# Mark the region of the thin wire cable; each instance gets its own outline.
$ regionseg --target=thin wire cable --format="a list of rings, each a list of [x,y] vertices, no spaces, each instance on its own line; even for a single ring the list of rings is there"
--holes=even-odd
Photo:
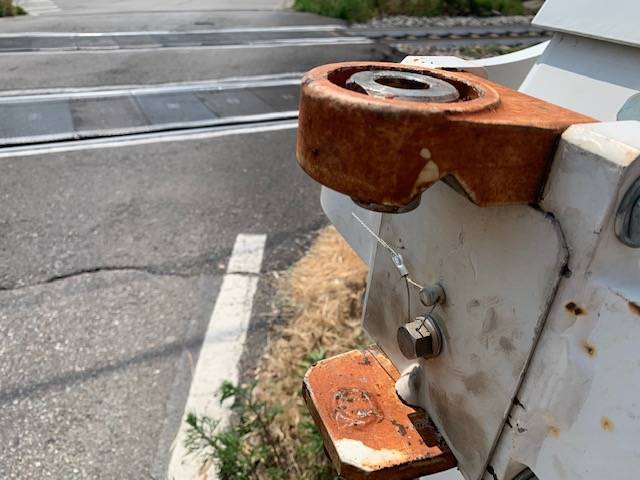
[[[422,320],[419,326],[417,327],[416,328],[416,332],[420,333],[422,337],[422,334],[421,329],[426,326],[426,319],[431,316],[431,315],[437,306],[437,302],[436,304],[434,304],[426,315],[422,316]]]
[[[397,252],[386,242],[372,230],[364,221],[359,218],[355,212],[351,212],[353,217],[357,220],[368,233],[375,238],[378,243],[390,253],[394,256],[402,258],[400,254]],[[405,278],[406,282],[419,289],[425,288],[417,282],[415,282],[408,274]]]
[[[378,243],[388,250],[391,253],[396,256],[400,255],[380,237],[374,232],[369,227],[365,222],[358,217],[355,212],[352,212],[352,215],[365,229],[370,234],[376,239]]]
[[[407,323],[411,323],[411,299],[410,290],[409,286],[408,275],[403,278],[405,278],[405,282],[407,294]]]

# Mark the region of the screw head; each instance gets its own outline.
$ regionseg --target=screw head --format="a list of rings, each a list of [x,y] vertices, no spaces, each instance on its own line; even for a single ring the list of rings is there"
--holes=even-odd
[[[419,293],[420,300],[423,305],[429,307],[440,303],[444,303],[446,298],[444,289],[441,284],[436,283],[422,288]]]

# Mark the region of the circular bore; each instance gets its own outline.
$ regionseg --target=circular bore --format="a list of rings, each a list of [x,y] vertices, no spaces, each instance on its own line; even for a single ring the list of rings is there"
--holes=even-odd
[[[353,74],[346,82],[346,87],[352,90],[363,91],[369,95],[390,98],[398,98],[410,101],[421,101],[433,103],[447,103],[457,101],[460,95],[457,89],[448,82],[427,75],[411,72],[395,70],[365,70]]]

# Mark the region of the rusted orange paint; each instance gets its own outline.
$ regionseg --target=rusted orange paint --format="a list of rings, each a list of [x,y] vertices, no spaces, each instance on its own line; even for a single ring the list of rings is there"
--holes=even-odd
[[[452,72],[381,62],[352,62],[317,67],[306,74],[302,82],[297,149],[298,162],[308,174],[322,184],[350,196],[361,203],[382,205],[394,208],[406,206],[437,180],[449,176],[454,177],[472,201],[480,206],[537,202],[560,135],[569,125],[596,121],[585,116],[512,90],[468,73]],[[452,103],[414,102],[370,96],[346,89],[344,83],[353,73],[366,69],[406,70],[437,77],[455,85],[462,95],[462,100]]]
[[[304,381],[304,396],[311,413],[322,432],[327,450],[339,474],[346,479],[408,479],[452,468],[456,465],[456,460],[424,412],[404,405],[399,399],[395,391],[395,381],[400,376],[390,360],[375,347],[360,351],[352,351],[320,362],[307,371]],[[344,454],[344,439],[351,444],[365,446],[363,450],[370,453],[366,458],[361,456],[355,461]]]

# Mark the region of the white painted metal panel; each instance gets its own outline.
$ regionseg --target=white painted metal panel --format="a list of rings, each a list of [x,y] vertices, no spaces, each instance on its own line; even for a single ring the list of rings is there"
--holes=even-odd
[[[518,89],[538,59],[544,52],[550,41],[546,41],[531,47],[507,54],[492,57],[473,60],[468,60],[452,56],[408,56],[403,60],[402,64],[423,66],[430,68],[453,68],[469,72],[513,89]]]
[[[618,112],[628,98],[640,91],[640,49],[618,45],[591,39],[561,34],[556,34],[521,86],[520,91],[569,109],[606,121],[615,120]]]
[[[321,192],[321,203],[323,210],[333,225],[365,263],[371,266],[375,249],[375,240],[354,218],[352,213],[355,213],[373,232],[378,232],[380,224],[381,214],[367,210],[358,206],[347,196],[323,186]]]
[[[620,243],[614,234],[613,219],[622,196],[633,181],[640,176],[640,122],[618,122],[605,124],[573,126],[565,133],[553,165],[542,203],[546,210],[553,212],[563,229],[571,254],[569,266],[572,275],[562,281],[519,395],[519,403],[511,412],[511,428],[505,428],[491,463],[498,478],[509,479],[526,464],[542,479],[636,480],[640,469],[640,385],[638,340],[640,336],[640,255],[640,249],[632,249]]]
[[[556,286],[566,255],[559,235],[552,220],[539,211],[526,206],[480,208],[440,181],[424,192],[420,206],[410,214],[383,215],[379,234],[402,255],[413,278],[420,284],[442,282],[447,294],[447,304],[437,310],[443,319],[444,349],[440,357],[417,361],[422,370],[416,396],[429,413],[453,451],[466,478],[474,480],[480,478],[511,404]],[[401,371],[415,364],[402,356],[396,342],[396,330],[408,320],[407,288],[386,250],[378,247],[370,277],[365,308],[364,326]],[[419,303],[416,289],[411,289],[411,318],[426,311]]]
[[[640,46],[640,30],[639,26],[640,16],[640,2],[636,0],[547,0],[534,19],[533,24],[553,30],[632,45]]]

